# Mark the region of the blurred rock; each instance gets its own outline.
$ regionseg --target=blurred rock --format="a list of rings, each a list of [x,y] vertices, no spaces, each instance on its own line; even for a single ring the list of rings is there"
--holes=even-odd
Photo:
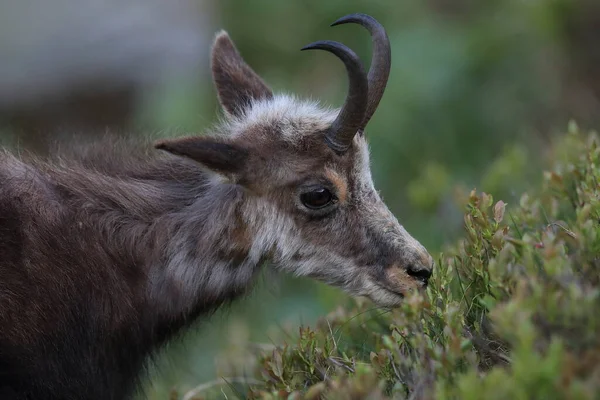
[[[130,123],[141,95],[146,91],[170,78],[199,75],[199,71],[206,68],[208,49],[214,30],[210,24],[212,12],[210,0],[7,0],[0,2],[0,121],[18,132],[20,142],[26,147],[42,152],[46,151],[48,139],[65,129],[76,129],[82,133],[114,127],[125,127]]]

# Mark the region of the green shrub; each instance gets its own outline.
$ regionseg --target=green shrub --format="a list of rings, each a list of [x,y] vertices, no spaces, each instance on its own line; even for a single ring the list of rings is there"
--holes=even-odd
[[[391,311],[372,307],[372,303],[357,299],[345,307],[341,306],[313,327],[301,327],[297,338],[288,338],[280,345],[246,354],[248,362],[242,366],[239,349],[229,355],[219,373],[224,376],[239,376],[251,374],[250,385],[222,384],[218,391],[227,389],[232,397],[263,399],[409,399],[593,399],[600,393],[600,213],[600,143],[596,134],[583,135],[573,126],[553,147],[554,167],[544,173],[541,186],[522,196],[519,204],[506,204],[485,193],[471,192],[464,217],[465,238],[439,255],[436,270],[426,294],[409,296],[402,307]],[[199,391],[194,398],[210,395],[210,391]]]

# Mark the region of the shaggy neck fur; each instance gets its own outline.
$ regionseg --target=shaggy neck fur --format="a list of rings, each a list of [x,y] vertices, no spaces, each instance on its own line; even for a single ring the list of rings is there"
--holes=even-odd
[[[245,222],[250,217],[243,203],[245,194],[239,186],[218,181],[194,162],[168,155],[143,160],[124,156],[135,152],[113,143],[110,148],[122,147],[123,153],[110,156],[88,152],[82,159],[56,163],[23,162],[8,154],[0,154],[0,248],[3,276],[0,287],[0,324],[4,327],[0,333],[0,390],[30,391],[31,395],[55,391],[65,398],[120,398],[133,389],[140,369],[152,351],[202,314],[242,294],[255,275],[267,249],[251,241],[252,233]],[[68,377],[70,386],[63,388],[33,387],[33,375],[36,382],[59,382],[52,377]],[[42,364],[32,364],[31,360],[45,360]]]
[[[143,284],[148,308],[159,315],[170,319],[189,316],[241,294],[251,281],[266,249],[257,247],[250,258],[252,232],[245,220],[249,210],[245,207],[245,190],[239,186],[217,179],[215,175],[188,161],[168,156],[151,164],[140,166],[128,176],[113,176],[89,172],[78,177],[79,186],[73,186],[73,171],[67,169],[66,174],[56,173],[57,181],[67,180],[63,189],[73,194],[69,202],[74,209],[79,209],[78,217],[96,226],[103,238],[104,250],[123,260],[128,260],[131,268],[141,270],[147,278]],[[153,175],[155,165],[157,170],[168,171],[168,177]]]

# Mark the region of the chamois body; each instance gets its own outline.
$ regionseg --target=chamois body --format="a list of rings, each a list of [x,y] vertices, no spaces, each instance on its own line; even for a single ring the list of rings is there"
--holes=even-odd
[[[354,13],[334,23],[358,23],[370,29],[374,45],[374,55],[368,77],[357,55],[338,42],[320,41],[303,48],[327,50],[344,62],[350,83],[348,97],[339,111],[285,95],[276,95],[246,63],[224,31],[216,35],[211,60],[213,79],[226,117],[205,135],[162,140],[150,145],[125,141],[78,146],[45,160],[18,158],[7,152],[0,153],[0,397],[11,399],[125,399],[134,392],[141,373],[155,350],[186,326],[245,292],[266,260],[272,267],[298,275],[313,277],[359,296],[367,296],[381,306],[396,307],[409,292],[425,288],[434,264],[430,254],[399,223],[375,190],[370,172],[368,147],[364,130],[383,93],[390,64],[389,42],[382,26],[369,16]]]
[[[257,263],[249,262],[243,249],[234,248],[241,228],[236,222],[237,205],[242,195],[235,185],[211,185],[208,176],[199,166],[184,159],[135,159],[97,158],[58,167],[47,164],[27,164],[6,153],[0,156],[0,388],[3,399],[13,391],[23,398],[41,399],[53,397],[67,399],[118,399],[129,393],[147,355],[197,316],[240,294],[256,270]],[[186,293],[185,281],[193,282],[197,293]]]

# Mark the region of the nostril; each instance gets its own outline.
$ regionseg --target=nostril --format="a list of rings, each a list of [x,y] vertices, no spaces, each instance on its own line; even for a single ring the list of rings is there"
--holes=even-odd
[[[406,270],[408,274],[409,275],[413,277],[426,283],[431,276],[432,275],[432,271],[431,269],[419,267],[412,264],[410,264],[407,268]]]

